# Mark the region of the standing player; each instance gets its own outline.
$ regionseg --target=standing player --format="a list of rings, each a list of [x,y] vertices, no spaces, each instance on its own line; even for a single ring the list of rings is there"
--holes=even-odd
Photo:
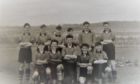
[[[66,41],[65,48],[63,50],[63,57],[64,55],[63,59],[64,71],[64,84],[67,84],[65,83],[69,84],[73,84],[75,82],[76,78],[76,62],[79,49],[76,45],[75,47],[75,44],[73,44],[73,36],[71,35],[67,35],[66,37]]]
[[[104,30],[102,34],[101,35],[101,40],[103,44],[103,50],[107,53],[109,64],[112,70],[112,76],[114,77],[112,77],[115,82],[117,73],[116,69],[115,54],[115,47],[114,43],[115,39],[115,35],[114,35],[109,27],[109,23],[108,22],[104,22],[103,24],[104,28]]]
[[[48,33],[46,31],[47,26],[44,24],[40,26],[40,30],[39,34],[37,38],[37,44],[45,44],[43,45],[48,44],[50,44],[47,42],[49,42],[51,38],[50,37]]]
[[[63,38],[62,34],[63,36],[62,29],[62,28],[59,24],[56,28],[56,31],[54,32],[52,37],[50,38],[57,40],[58,41],[58,45],[62,45],[63,43]]]
[[[25,69],[26,81],[28,82],[30,78],[30,64],[32,61],[32,51],[31,47],[33,42],[35,41],[32,35],[31,34],[31,30],[30,32],[31,28],[31,27],[29,23],[25,23],[23,32],[21,36],[21,38],[20,36],[18,41],[20,46],[19,56],[18,59],[19,65],[19,69],[20,83],[24,82],[23,81],[24,71]]]
[[[64,38],[64,45],[66,42],[66,36],[68,35],[72,35],[73,37],[73,43],[77,45],[78,43],[78,39],[77,39],[75,34],[74,33],[74,29],[70,27],[67,29],[67,30],[66,34]]]
[[[95,33],[94,33],[89,29],[90,23],[86,21],[86,22],[83,23],[83,30],[79,35],[79,42],[80,44],[84,44],[85,43],[89,45],[92,50],[94,46],[96,41]]]

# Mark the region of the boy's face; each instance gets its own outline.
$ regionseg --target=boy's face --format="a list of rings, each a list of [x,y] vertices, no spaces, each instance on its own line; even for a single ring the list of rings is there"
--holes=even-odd
[[[46,32],[46,27],[44,27],[39,30],[42,32]]]
[[[102,52],[102,45],[98,45],[97,47],[96,45],[96,51],[100,52],[101,50]]]
[[[73,35],[73,30],[72,30],[68,32],[68,34]]]
[[[38,47],[41,54],[43,53],[44,49],[45,46],[43,45],[39,45]]]
[[[29,27],[31,26],[25,26],[24,29],[25,32],[29,32],[31,28]]]
[[[109,24],[104,24],[104,26],[103,24],[104,28],[109,28]]]
[[[82,49],[83,54],[86,54],[88,52],[89,48],[87,46],[83,46]]]
[[[52,42],[51,44],[51,48],[57,48],[58,45],[57,42]]]
[[[61,32],[55,32],[55,36],[57,37],[61,37]]]
[[[66,40],[68,44],[71,44],[73,42],[73,38],[67,38]]]
[[[110,29],[108,28],[104,28],[105,32],[105,33],[109,33]]]
[[[83,24],[83,28],[85,31],[89,31],[89,27],[90,25],[89,24],[85,24],[84,26]]]

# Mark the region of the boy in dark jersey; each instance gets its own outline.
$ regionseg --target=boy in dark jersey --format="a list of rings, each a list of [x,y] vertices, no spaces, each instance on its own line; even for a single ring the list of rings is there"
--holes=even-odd
[[[35,65],[33,75],[32,77],[34,81],[34,84],[39,84],[37,83],[42,84],[46,84],[48,82],[47,78],[48,70],[47,65],[48,67],[48,59],[47,55],[48,51],[48,46],[42,45],[44,44],[39,44],[37,48],[37,55],[36,53],[34,64],[35,64],[34,67]]]
[[[64,72],[64,84],[67,84],[65,83],[69,84],[73,84],[75,82],[76,78],[76,62],[79,49],[73,42],[73,36],[71,35],[67,35],[66,37],[66,41],[65,48],[63,50],[63,58]]]
[[[51,71],[50,75],[51,73],[51,76],[52,84],[56,84],[57,83],[61,84],[63,79],[62,74],[63,76],[62,72],[63,68],[62,61],[62,50],[59,46],[58,48],[58,41],[56,40],[52,40],[50,45],[50,49],[47,54],[49,58],[48,61],[48,67],[49,67]]]
[[[85,84],[91,82],[88,80],[92,78],[89,77],[91,77],[93,68],[92,65],[92,55],[89,51],[89,45],[87,44],[82,44],[81,47],[81,53],[78,57],[77,62],[77,64],[79,68],[79,83],[81,84]]]

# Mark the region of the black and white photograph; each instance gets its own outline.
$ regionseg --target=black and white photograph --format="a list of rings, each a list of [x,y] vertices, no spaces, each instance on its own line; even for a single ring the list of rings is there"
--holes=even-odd
[[[0,0],[0,84],[140,84],[140,19],[140,0]]]

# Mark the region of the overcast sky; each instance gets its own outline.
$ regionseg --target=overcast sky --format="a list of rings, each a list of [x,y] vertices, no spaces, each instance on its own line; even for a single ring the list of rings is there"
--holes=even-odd
[[[53,24],[72,23],[80,23],[86,20],[90,21],[91,22],[96,22],[110,20],[128,21],[126,20],[132,21],[136,20],[140,21],[140,0],[0,0],[0,25],[21,25],[27,22],[31,23],[33,25],[39,25],[44,23],[47,24]]]

